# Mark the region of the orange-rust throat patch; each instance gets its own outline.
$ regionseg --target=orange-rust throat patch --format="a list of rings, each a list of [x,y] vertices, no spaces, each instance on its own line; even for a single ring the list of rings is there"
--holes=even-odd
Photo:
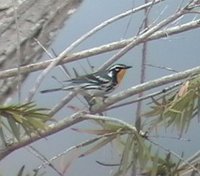
[[[117,76],[117,80],[118,84],[121,82],[126,73],[126,69],[122,69],[118,72]]]

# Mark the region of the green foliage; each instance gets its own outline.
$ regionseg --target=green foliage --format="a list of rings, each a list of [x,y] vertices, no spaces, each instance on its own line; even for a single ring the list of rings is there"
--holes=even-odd
[[[199,77],[195,78],[195,79],[188,81],[185,82],[176,93],[172,93],[169,95],[162,95],[162,96],[158,98],[158,100],[153,99],[153,106],[151,106],[151,110],[143,115],[147,117],[154,117],[154,120],[152,121],[152,125],[155,126],[159,124],[164,124],[166,128],[167,127],[172,126],[176,128],[180,131],[180,134],[187,131],[190,124],[191,118],[192,120],[195,116],[200,114],[200,91],[199,93],[200,82]]]
[[[93,122],[96,121],[98,128],[92,129],[73,129],[76,131],[82,133],[88,133],[97,136],[70,148],[63,152],[60,156],[65,156],[70,158],[64,168],[63,172],[64,174],[74,160],[83,157],[87,156],[95,152],[111,142],[114,144],[119,144],[115,146],[120,150],[121,154],[120,162],[115,166],[119,166],[113,176],[127,175],[131,170],[134,164],[136,171],[148,176],[180,176],[180,173],[184,171],[184,167],[180,167],[182,161],[175,161],[169,152],[164,158],[160,156],[159,152],[156,153],[148,136],[140,132],[132,125],[120,120],[112,118],[101,118],[91,119]],[[200,114],[199,82],[199,78],[197,78],[185,82],[178,91],[169,93],[168,95],[163,95],[157,99],[153,99],[153,105],[151,110],[144,115],[148,117],[153,117],[156,118],[152,121],[153,125],[158,125],[163,124],[167,127],[173,126],[179,130],[181,134],[187,131],[192,118]],[[9,131],[15,139],[20,140],[25,131],[25,133],[31,135],[32,132],[36,132],[40,133],[41,130],[45,130],[46,127],[45,122],[51,118],[44,112],[47,109],[42,109],[36,108],[34,104],[30,103],[29,104],[10,106],[4,106],[0,107],[1,122],[0,135],[5,144],[6,143],[5,134],[4,136],[5,130]],[[19,176],[23,176],[24,172],[23,166],[18,173]],[[101,162],[97,162],[102,165],[108,165]]]
[[[49,114],[45,113],[46,109],[38,108],[37,108],[35,104],[31,103],[25,103],[27,104],[18,105],[14,105],[0,106],[0,125],[1,123],[0,130],[0,135],[6,146],[5,132],[11,134],[13,138],[17,139],[19,141],[24,133],[24,131],[26,135],[31,135],[32,132],[40,132],[40,130],[45,130],[46,127],[45,122],[49,120],[50,119]]]
[[[150,176],[179,176],[180,174],[179,175],[180,170],[178,169],[180,162],[175,163],[173,158],[172,158],[170,153],[169,153],[163,158],[159,157],[159,153],[157,152],[156,154],[152,155],[150,164],[151,166],[143,172],[143,175]]]
[[[138,134],[132,135],[134,134],[129,134],[126,139],[122,138],[120,139],[124,141],[122,142],[124,145],[122,148],[122,156],[120,162],[119,167],[116,173],[115,172],[115,176],[126,175],[130,170],[133,165],[133,163],[136,164],[137,168],[140,166],[144,167],[141,169],[145,169],[149,162],[151,158],[151,145],[149,145],[146,141],[144,137]]]
[[[141,168],[145,170],[151,160],[152,156],[152,149],[151,145],[147,140],[146,136],[136,130],[136,128],[131,128],[135,126],[133,126],[129,124],[124,123],[124,124],[117,123],[121,121],[119,120],[113,121],[97,119],[96,121],[100,129],[91,130],[87,129],[87,130],[74,129],[75,131],[83,133],[87,133],[95,135],[97,135],[98,136],[74,147],[73,151],[69,151],[72,153],[79,153],[79,154],[76,158],[80,157],[84,157],[100,149],[106,145],[107,144],[112,142],[112,144],[116,146],[116,147],[121,154],[122,152],[120,161],[118,164],[118,169],[114,175],[116,176],[121,175],[126,175],[130,170],[135,160],[135,155],[138,159],[137,166],[141,165],[144,168]],[[104,165],[113,165],[100,162],[98,162],[99,164]],[[67,153],[66,157],[71,155],[69,154],[71,153]],[[73,159],[74,161],[74,157],[72,157]]]
[[[20,169],[18,173],[17,172],[17,176],[42,176],[45,174],[43,173],[39,174],[38,172],[34,172],[33,174],[25,174],[25,165],[23,165]]]

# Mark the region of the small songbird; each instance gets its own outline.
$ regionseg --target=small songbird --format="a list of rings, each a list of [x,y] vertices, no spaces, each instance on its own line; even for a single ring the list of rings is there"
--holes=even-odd
[[[120,84],[124,77],[127,69],[132,68],[132,66],[128,66],[123,64],[116,64],[103,71],[94,72],[94,73],[81,76],[65,81],[66,82],[70,83],[69,85],[58,88],[45,90],[42,90],[41,93],[45,93],[50,92],[63,90],[64,91],[76,91],[81,94],[83,95],[98,96],[103,96],[115,90],[116,87]]]

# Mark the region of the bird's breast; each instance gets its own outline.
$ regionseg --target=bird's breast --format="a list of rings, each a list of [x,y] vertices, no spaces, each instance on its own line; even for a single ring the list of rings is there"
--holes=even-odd
[[[118,84],[122,81],[126,73],[126,70],[124,68],[123,70],[119,70],[121,71],[117,74],[117,80]]]

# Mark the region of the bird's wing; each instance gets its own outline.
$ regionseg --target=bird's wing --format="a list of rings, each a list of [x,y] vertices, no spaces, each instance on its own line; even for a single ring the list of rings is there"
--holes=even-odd
[[[95,73],[82,76],[72,79],[66,81],[64,82],[69,82],[75,84],[97,84],[97,85],[101,84],[105,84],[109,82],[110,81],[110,77],[108,76],[106,72],[97,72]]]

